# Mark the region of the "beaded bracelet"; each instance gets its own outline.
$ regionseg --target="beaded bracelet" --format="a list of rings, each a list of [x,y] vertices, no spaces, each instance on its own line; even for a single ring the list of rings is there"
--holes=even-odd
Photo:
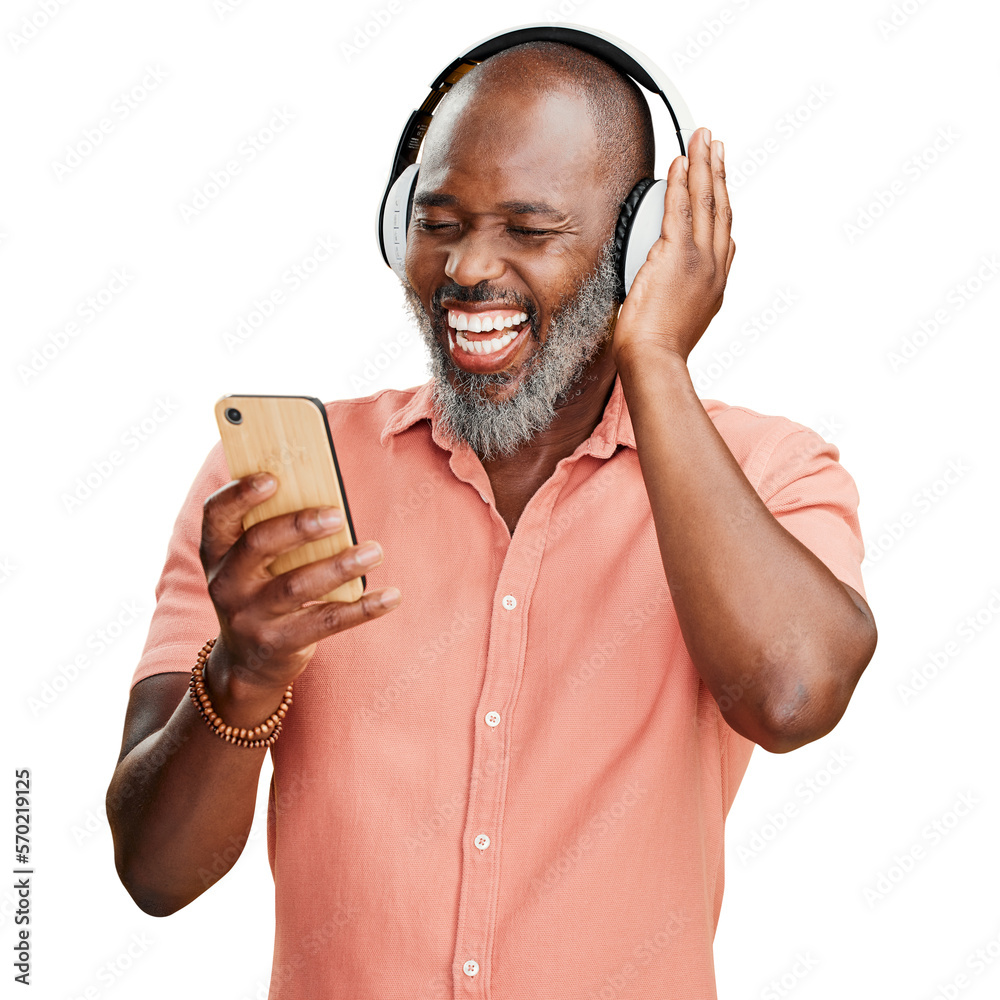
[[[225,723],[213,709],[204,684],[204,668],[210,653],[217,640],[213,637],[202,647],[192,671],[189,687],[190,696],[196,707],[211,729],[227,742],[239,746],[251,748],[271,747],[277,739],[282,727],[282,722],[292,701],[292,684],[288,685],[280,705],[276,711],[261,724],[251,729],[230,726]]]

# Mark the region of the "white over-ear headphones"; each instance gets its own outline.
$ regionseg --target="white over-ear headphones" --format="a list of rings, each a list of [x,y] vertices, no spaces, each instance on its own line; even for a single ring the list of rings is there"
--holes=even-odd
[[[565,24],[524,25],[483,39],[454,61],[433,81],[430,93],[421,106],[412,113],[399,141],[379,213],[376,233],[383,258],[402,280],[406,281],[404,264],[407,233],[418,172],[417,155],[434,110],[444,95],[466,72],[493,54],[528,41],[541,40],[569,44],[599,57],[663,100],[673,122],[681,156],[685,155],[694,127],[692,116],[676,88],[660,69],[637,50],[614,36],[588,28]],[[637,272],[661,233],[666,180],[640,179],[624,201],[615,230],[615,244],[620,300],[624,299]]]

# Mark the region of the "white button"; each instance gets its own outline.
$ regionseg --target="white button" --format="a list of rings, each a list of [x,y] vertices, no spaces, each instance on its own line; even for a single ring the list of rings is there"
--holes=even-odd
[[[490,846],[490,838],[485,834],[478,834],[474,842],[476,847],[483,851]]]
[[[479,969],[478,963],[474,960],[469,960],[463,965],[463,970],[467,976],[474,977],[477,973]]]
[[[515,608],[517,604],[516,598],[512,595],[506,595],[502,600],[502,604],[506,609],[511,610]]]
[[[495,711],[491,711],[486,714],[485,719],[486,724],[491,727],[496,727],[500,722],[500,717],[499,713]]]

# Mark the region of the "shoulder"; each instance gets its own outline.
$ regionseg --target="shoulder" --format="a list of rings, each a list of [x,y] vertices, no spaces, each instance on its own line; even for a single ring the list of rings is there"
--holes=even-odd
[[[359,427],[371,426],[377,435],[392,416],[410,403],[423,386],[414,386],[407,389],[385,388],[367,396],[328,401],[323,404],[332,428],[336,425]]]
[[[731,405],[716,399],[702,399],[701,402],[716,428],[740,464],[746,476],[754,485],[758,485],[765,471],[778,455],[790,450],[803,458],[810,454],[826,453],[836,461],[840,456],[835,446],[827,442],[815,430],[786,416],[762,413],[742,405]]]

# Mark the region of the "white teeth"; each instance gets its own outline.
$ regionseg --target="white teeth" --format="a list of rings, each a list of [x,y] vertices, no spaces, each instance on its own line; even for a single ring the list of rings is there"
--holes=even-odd
[[[458,330],[468,330],[468,322],[467,318],[464,314],[458,313],[456,319],[455,328]]]
[[[503,320],[505,328],[510,328],[514,323],[514,317],[508,316]]]
[[[472,316],[468,321],[468,330],[471,332],[482,332],[482,322],[478,316]]]
[[[482,327],[482,332],[489,332],[493,331],[494,327],[494,323],[492,318],[488,316],[484,316],[481,321]]]
[[[456,345],[467,353],[489,354],[504,348],[520,334],[519,333],[505,333],[502,338],[494,338],[490,340],[480,340],[470,341],[457,332],[453,342],[449,333],[449,338],[453,351]]]

